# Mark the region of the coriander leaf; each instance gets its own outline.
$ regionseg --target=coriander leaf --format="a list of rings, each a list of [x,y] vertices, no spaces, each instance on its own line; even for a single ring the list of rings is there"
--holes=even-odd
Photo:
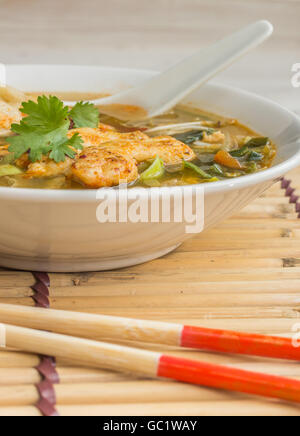
[[[48,156],[56,162],[64,161],[66,156],[74,158],[76,154],[76,149],[82,149],[82,140],[78,133],[69,140],[68,133],[70,123],[68,107],[64,107],[64,103],[56,97],[52,96],[38,97],[37,102],[30,101],[22,103],[20,110],[28,116],[23,118],[19,124],[12,124],[11,129],[16,135],[8,138],[7,141],[10,145],[8,149],[13,152],[16,159],[23,155],[24,153],[29,152],[29,159],[33,162],[41,160],[42,156]],[[89,104],[79,103],[73,109],[73,114],[77,121],[81,122],[86,127],[91,126],[92,119],[95,118],[95,113],[97,113],[97,122],[94,123],[97,127],[99,114],[97,109],[93,105]]]
[[[14,136],[9,138],[8,137],[7,142],[11,145],[8,147],[8,151],[14,154],[14,158],[17,159],[22,155],[27,152],[29,148],[29,144],[23,137],[19,136]]]
[[[57,142],[52,146],[52,150],[50,153],[49,157],[55,161],[57,163],[65,160],[65,155],[73,159],[76,155],[76,151],[74,150],[83,150],[83,145],[82,147],[83,141],[81,137],[80,137],[78,133],[77,133],[71,137],[73,138],[62,140],[61,142]]]
[[[94,128],[98,127],[99,121],[99,112],[96,106],[90,103],[78,102],[72,109],[69,113],[69,116],[73,121],[76,128],[85,127],[89,127]]]
[[[20,111],[28,116],[19,123],[34,128],[36,132],[40,131],[44,133],[49,132],[62,126],[69,123],[68,118],[68,108],[64,106],[63,102],[54,96],[46,97],[48,96],[41,96],[37,98],[37,102],[30,101],[22,103],[22,108],[21,106]]]
[[[8,150],[14,153],[16,159],[29,150],[29,159],[34,162],[41,160],[42,156],[48,154],[49,152],[56,143],[60,143],[67,139],[68,124],[66,124],[57,129],[51,131],[47,133],[43,133],[27,125],[22,120],[21,124],[16,126],[15,131],[19,131],[19,135],[8,138],[7,142],[10,144]]]

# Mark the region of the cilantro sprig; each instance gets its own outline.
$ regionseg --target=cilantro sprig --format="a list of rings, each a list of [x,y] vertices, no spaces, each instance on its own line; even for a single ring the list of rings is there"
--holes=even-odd
[[[74,134],[71,138],[67,137],[71,119],[75,128],[88,127],[98,127],[99,115],[98,109],[93,105],[89,103],[78,102],[70,111],[61,100],[54,96],[40,96],[35,103],[34,101],[23,102],[20,111],[26,115],[19,124],[13,124],[10,129],[17,135],[7,138],[10,145],[8,150],[13,153],[16,159],[25,153],[29,151],[29,159],[33,162],[40,161],[43,155],[47,155],[56,162],[63,162],[67,156],[74,159],[77,150],[83,149],[83,142],[78,133]]]

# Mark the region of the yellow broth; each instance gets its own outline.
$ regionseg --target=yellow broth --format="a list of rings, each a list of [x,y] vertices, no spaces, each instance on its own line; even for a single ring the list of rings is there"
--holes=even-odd
[[[184,168],[184,165],[170,166],[165,166],[163,176],[145,181],[138,180],[129,186],[155,187],[160,186],[177,186],[211,182],[237,177],[263,170],[271,166],[276,153],[276,146],[269,140],[266,146],[256,147],[251,151],[256,153],[252,157],[257,159],[256,154],[263,156],[260,160],[254,160],[249,164],[244,156],[234,157],[242,162],[243,169],[234,169],[221,165],[216,165],[214,159],[216,154],[222,147],[218,144],[208,144],[207,148],[200,140],[195,143],[189,144],[196,154],[197,158],[193,163],[211,177],[201,176],[191,168]],[[152,129],[156,127],[168,125],[195,122],[204,122],[207,127],[225,133],[225,145],[230,153],[235,153],[242,149],[249,139],[260,137],[260,135],[235,120],[229,119],[188,106],[179,105],[171,111],[147,121],[133,124],[122,124],[118,120],[100,113],[100,122],[111,125],[122,131],[127,128],[146,129]],[[53,178],[39,178],[33,179],[25,178],[23,174],[0,177],[0,186],[23,188],[62,189],[85,189],[85,187],[61,175]],[[55,93],[60,99],[71,100],[77,101],[97,98],[101,94]],[[144,132],[150,136],[157,136],[164,135],[177,136],[169,131],[163,129],[152,133]],[[153,162],[145,162],[139,165],[140,174],[150,166]],[[222,170],[222,174],[215,172],[215,166]],[[0,145],[5,144],[5,140],[0,138]],[[2,163],[0,156],[0,172],[5,159]]]

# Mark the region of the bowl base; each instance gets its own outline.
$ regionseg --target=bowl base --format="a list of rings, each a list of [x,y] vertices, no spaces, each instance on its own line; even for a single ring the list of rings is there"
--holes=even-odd
[[[133,257],[118,257],[98,260],[67,260],[69,261],[61,260],[54,260],[32,259],[27,257],[7,256],[0,253],[0,267],[26,271],[39,271],[53,273],[91,272],[113,270],[138,265],[161,257],[177,249],[181,244],[176,245],[157,252],[150,253],[145,255]]]

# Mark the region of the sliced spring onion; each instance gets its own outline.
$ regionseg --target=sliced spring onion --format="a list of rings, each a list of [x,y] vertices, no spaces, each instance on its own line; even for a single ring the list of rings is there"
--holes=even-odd
[[[249,161],[253,161],[255,162],[260,161],[264,158],[263,154],[253,151],[251,151],[247,156],[247,160]]]
[[[191,169],[197,173],[198,175],[204,179],[211,179],[211,175],[207,173],[199,167],[196,165],[190,162],[185,161],[184,163],[185,167]]]
[[[246,142],[245,146],[248,147],[259,147],[267,145],[269,142],[269,138],[267,137],[253,137],[255,138],[251,138],[250,140]]]
[[[5,165],[0,165],[0,177],[13,175],[17,175],[22,173],[22,170],[13,165],[7,164]]]
[[[234,150],[230,152],[231,156],[236,157],[242,157],[246,155],[248,152],[249,154],[249,150],[248,146],[244,146],[239,149],[235,150]]]
[[[209,169],[209,171],[215,174],[222,176],[224,175],[224,172],[220,165],[216,164],[213,164]]]
[[[148,169],[143,172],[140,176],[140,180],[144,182],[144,181],[157,179],[161,177],[164,173],[164,164],[162,160],[161,160],[159,156],[157,156],[153,163],[152,163]]]
[[[197,141],[203,139],[203,130],[192,130],[194,131],[190,131],[177,134],[173,135],[177,140],[182,142],[188,145],[192,144]]]
[[[211,127],[207,127],[202,125],[202,121],[197,121],[193,122],[189,122],[176,124],[170,124],[157,126],[149,129],[147,129],[146,133],[154,133],[162,131],[170,132],[169,131],[176,133],[177,132],[181,132],[193,129],[196,130],[198,128],[203,131],[206,130],[211,130]]]

